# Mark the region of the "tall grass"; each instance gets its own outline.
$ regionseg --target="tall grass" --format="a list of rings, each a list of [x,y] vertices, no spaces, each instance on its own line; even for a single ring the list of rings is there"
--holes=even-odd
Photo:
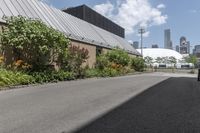
[[[17,85],[25,85],[30,84],[35,82],[33,77],[22,72],[16,71],[7,70],[2,68],[0,68],[0,87],[3,87]]]

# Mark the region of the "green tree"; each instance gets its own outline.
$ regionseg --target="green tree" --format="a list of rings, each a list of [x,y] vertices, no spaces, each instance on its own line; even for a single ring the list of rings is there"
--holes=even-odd
[[[165,56],[167,57],[162,57],[163,62],[161,63],[168,64],[169,64],[169,57]]]
[[[106,57],[107,57],[109,61],[123,66],[124,68],[124,66],[128,66],[130,59],[129,55],[128,54],[128,53],[121,49],[117,48],[116,48],[112,50],[107,53],[106,52]]]
[[[194,66],[197,65],[198,61],[196,56],[192,55],[189,55],[189,56],[185,58],[185,61],[188,63],[192,63]]]
[[[67,55],[67,47],[69,43],[69,41],[64,34],[48,26],[39,20],[30,19],[20,16],[16,17],[5,17],[4,20],[5,18],[7,24],[4,30],[1,34],[2,46],[4,50],[7,48],[11,49],[14,54],[15,61],[16,60],[24,60],[28,63],[32,65],[33,65],[34,69],[36,69],[40,66],[47,65],[56,60],[61,56],[63,56],[62,57]]]
[[[159,63],[163,63],[163,59],[160,57],[158,57],[155,59],[156,63],[161,64]]]
[[[131,68],[135,70],[136,71],[143,71],[145,66],[144,62],[145,62],[143,58],[135,57],[136,58],[131,58],[131,59],[130,63],[131,61],[130,65],[131,63]]]
[[[149,65],[150,69],[151,67],[153,72],[153,58],[149,56],[145,56],[147,57],[144,57],[144,60],[148,67]]]
[[[173,73],[175,68],[175,67],[177,63],[177,61],[175,57],[171,56],[168,58],[168,62],[173,65],[172,70]]]

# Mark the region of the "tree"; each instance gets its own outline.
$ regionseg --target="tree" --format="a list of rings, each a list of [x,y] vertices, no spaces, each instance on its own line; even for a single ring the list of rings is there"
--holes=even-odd
[[[29,64],[33,65],[33,69],[37,69],[40,66],[47,65],[56,60],[61,56],[65,56],[67,52],[67,48],[69,43],[69,41],[64,34],[48,26],[39,20],[30,19],[20,16],[16,17],[5,17],[4,20],[5,18],[7,24],[4,30],[1,34],[2,46],[4,49],[9,48],[14,54],[15,61],[16,60],[24,60]]]
[[[189,55],[189,56],[185,58],[185,61],[188,63],[192,63],[194,66],[197,65],[198,61],[196,56],[192,55]]]
[[[131,68],[132,68],[136,71],[140,71],[140,72],[144,70],[144,65],[145,67],[144,60],[143,58],[135,57],[133,58],[131,58],[130,65],[131,63]]]
[[[159,63],[163,63],[163,59],[160,57],[158,57],[155,59],[156,63],[161,64]]]
[[[154,68],[152,66],[153,62],[153,58],[149,56],[145,56],[147,57],[144,57],[144,60],[147,65],[151,68]]]
[[[167,57],[162,57],[163,62],[161,63],[168,64],[169,62],[168,58],[170,57],[165,56]]]
[[[177,61],[175,57],[171,56],[168,58],[168,62],[173,65],[172,70],[173,73],[174,71],[174,69],[176,65]]]

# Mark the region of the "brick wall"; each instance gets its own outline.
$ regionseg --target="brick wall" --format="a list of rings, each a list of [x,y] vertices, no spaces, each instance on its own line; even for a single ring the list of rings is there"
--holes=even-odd
[[[78,42],[73,40],[72,39],[71,44],[75,46],[79,46],[80,48],[84,48],[88,50],[89,52],[89,57],[86,62],[87,63],[82,64],[84,65],[88,65],[90,68],[94,67],[96,60],[96,46],[88,44],[82,42]]]

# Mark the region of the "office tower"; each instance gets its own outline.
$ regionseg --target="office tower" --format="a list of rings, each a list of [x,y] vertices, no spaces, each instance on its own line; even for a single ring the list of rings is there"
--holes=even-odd
[[[187,41],[187,51],[189,55],[190,53],[190,41]]]
[[[165,29],[164,32],[164,48],[168,49],[172,49],[173,48],[171,38],[171,34],[170,29]]]
[[[186,37],[182,36],[180,39],[180,53],[183,54],[189,54],[190,52],[190,43],[191,42],[187,41]]]
[[[152,47],[153,48],[159,48],[157,44],[153,44]]]
[[[180,48],[179,45],[176,45],[176,51],[179,52],[180,52]]]
[[[136,49],[140,48],[139,47],[139,42],[138,41],[134,41],[133,44],[130,44]]]
[[[200,45],[195,45],[193,52],[193,54],[197,56],[198,57],[200,57]]]

